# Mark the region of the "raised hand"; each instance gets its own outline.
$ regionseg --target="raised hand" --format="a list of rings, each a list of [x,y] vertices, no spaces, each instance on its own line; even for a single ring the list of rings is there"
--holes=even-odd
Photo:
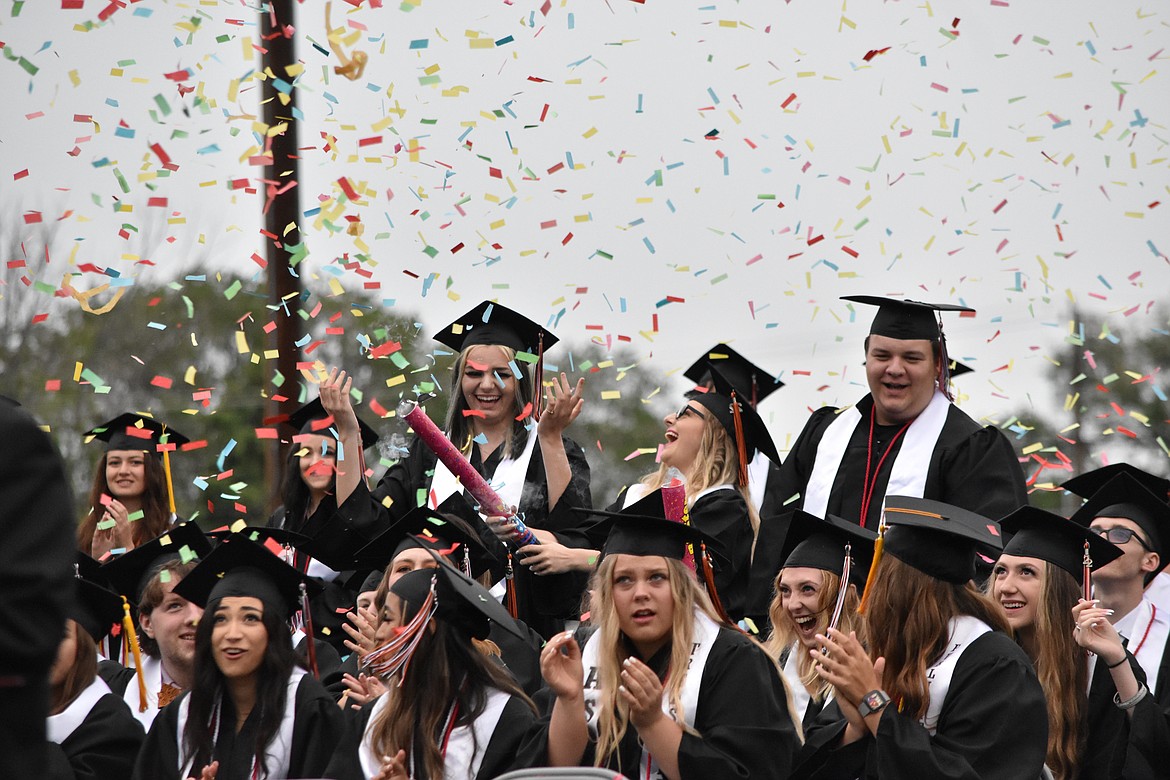
[[[661,708],[663,688],[661,682],[653,671],[642,662],[631,656],[624,661],[621,676],[622,683],[619,688],[619,695],[630,706],[630,722],[640,731],[647,729],[665,715]]]
[[[581,696],[583,691],[583,668],[580,649],[571,632],[562,632],[549,640],[542,651],[540,661],[542,675],[551,690],[561,699],[575,699]]]
[[[582,410],[584,401],[582,395],[584,378],[578,379],[575,387],[570,384],[566,374],[562,372],[559,377],[554,377],[550,386],[545,394],[546,400],[537,429],[539,435],[560,437],[564,430],[575,420]]]

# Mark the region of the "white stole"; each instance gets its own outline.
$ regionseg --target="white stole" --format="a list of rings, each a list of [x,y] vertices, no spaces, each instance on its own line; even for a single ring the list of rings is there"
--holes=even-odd
[[[1170,618],[1165,611],[1145,597],[1131,613],[1117,622],[1115,627],[1127,641],[1127,647],[1146,674],[1148,690],[1152,693],[1158,691],[1159,672],[1163,654],[1170,634]]]
[[[952,403],[938,390],[926,408],[911,424],[904,435],[902,444],[894,460],[886,490],[884,495],[923,497],[930,460]],[[818,445],[814,466],[805,489],[803,509],[813,515],[825,518],[832,489],[850,440],[856,427],[863,419],[855,406],[838,411],[836,418],[826,429]]]
[[[474,780],[480,769],[484,755],[511,694],[493,688],[487,691],[485,709],[470,726],[464,725],[454,729],[447,740],[443,780]],[[359,748],[359,761],[365,778],[372,778],[381,771],[382,759],[374,752],[372,726],[389,703],[389,695],[384,694],[377,699],[371,711]]]
[[[771,461],[762,451],[758,451],[748,465],[749,489],[750,500],[758,515],[759,514],[765,495],[767,478],[770,471]]]
[[[60,713],[48,717],[46,725],[47,740],[54,743],[60,744],[70,737],[86,718],[92,709],[104,695],[111,693],[110,689],[102,678],[95,676],[94,681],[82,691],[73,702]]]
[[[718,636],[719,628],[717,624],[696,608],[693,615],[693,627],[692,650],[680,695],[681,717],[688,727],[694,728],[695,718],[704,669],[713,646]],[[599,660],[599,632],[595,632],[589,639],[582,651],[582,660],[584,675],[584,695],[587,717],[587,726],[592,739],[597,739],[600,696],[598,668]],[[646,778],[662,778],[656,762],[643,746],[640,766],[648,767]],[[663,712],[673,720],[678,720],[678,714],[672,709],[668,690],[664,689],[661,707]]]
[[[529,464],[538,438],[535,427],[529,432],[525,447],[518,457],[502,459],[492,475],[485,475],[492,488],[499,496],[505,505],[519,508]],[[436,461],[435,469],[427,499],[429,508],[434,509],[453,493],[463,489],[460,483],[448,468],[440,461]]]
[[[301,680],[307,674],[303,669],[295,668],[289,677],[287,684],[284,711],[279,728],[272,740],[266,747],[263,762],[267,777],[278,778],[287,776],[292,748],[292,738],[296,712],[296,693]],[[191,766],[195,758],[186,754],[184,735],[190,707],[190,694],[183,697],[179,703],[176,739],[178,750],[178,764],[181,778],[186,778],[196,774],[203,768]],[[213,746],[218,734],[212,734]]]
[[[146,688],[146,696],[147,706],[145,711],[139,712],[140,701],[137,674],[129,680],[122,697],[136,719],[148,730],[159,712],[158,701],[158,695],[163,684],[162,673],[162,664],[160,659],[156,659],[143,653],[141,667]]]
[[[781,672],[792,698],[794,710],[802,719],[807,711],[811,696],[801,679],[798,664],[798,654],[809,652],[798,640],[791,647]]]
[[[927,712],[920,721],[932,736],[936,733],[938,721],[951,683],[955,668],[964,651],[979,637],[992,631],[991,627],[972,616],[962,615],[949,620],[949,643],[942,656],[927,669],[928,694],[929,698]]]

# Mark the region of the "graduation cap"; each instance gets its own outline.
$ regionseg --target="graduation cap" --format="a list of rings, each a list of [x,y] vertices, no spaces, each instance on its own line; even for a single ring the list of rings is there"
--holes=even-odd
[[[223,541],[185,577],[175,587],[173,592],[204,608],[210,603],[225,597],[255,597],[283,618],[291,617],[296,610],[301,608],[301,587],[305,588],[310,597],[321,590],[322,586],[296,570],[266,547],[249,540],[245,534],[237,533],[230,536]]]
[[[135,605],[140,603],[145,589],[166,563],[176,560],[188,562],[205,557],[211,550],[211,543],[195,523],[187,522],[172,528],[163,534],[133,549],[102,566],[100,570],[117,592],[123,594]]]
[[[1089,499],[1115,478],[1124,474],[1140,484],[1163,503],[1170,501],[1170,479],[1152,474],[1128,463],[1122,462],[1101,467],[1068,480],[1061,485],[1062,488],[1082,498]]]
[[[693,393],[690,398],[708,410],[724,428],[736,445],[739,459],[739,485],[747,485],[747,471],[749,462],[758,449],[774,463],[779,464],[781,459],[763,420],[747,400],[740,395],[718,369],[710,367],[713,390],[703,393]]]
[[[720,343],[710,349],[684,372],[684,376],[697,384],[702,384],[707,380],[711,367],[717,368],[742,397],[746,398],[753,408],[772,393],[784,386],[783,382],[778,380],[771,374],[753,363],[724,343]]]
[[[433,588],[435,595],[435,607],[434,616],[478,639],[487,639],[492,622],[519,638],[524,639],[525,635],[507,611],[486,588],[456,569],[443,557],[431,551],[438,564],[437,568],[415,570],[402,576],[390,586],[390,590],[404,600],[409,608],[403,616],[404,622],[410,622],[425,601],[427,595]]]
[[[622,513],[612,513],[612,524],[601,552],[601,559],[613,554],[622,554],[638,556],[660,556],[682,561],[688,553],[688,545],[697,550],[704,544],[708,550],[720,544],[694,526],[666,519]]]
[[[801,567],[814,568],[840,575],[843,570],[845,547],[849,544],[852,561],[850,568],[850,581],[859,587],[865,583],[874,555],[874,546],[877,536],[875,532],[833,515],[823,519],[797,508],[789,515],[788,530],[778,559],[784,561],[783,568],[794,568]]]
[[[111,420],[94,427],[84,434],[87,443],[95,439],[104,442],[106,451],[117,450],[140,450],[158,454],[160,444],[170,444],[179,447],[189,442],[188,438],[166,424],[151,417],[134,413],[123,413]]]
[[[424,506],[413,509],[402,517],[389,529],[378,536],[356,552],[353,563],[355,569],[385,569],[403,550],[416,548],[442,552],[456,543],[462,547],[461,557],[466,554],[471,576],[477,576],[499,562],[485,545],[475,528],[483,522],[461,492],[454,492],[434,510]]]
[[[886,526],[883,543],[884,552],[890,554],[914,568],[937,579],[961,585],[974,577],[976,553],[980,546],[998,551],[1003,547],[998,523],[973,512],[942,502],[907,496],[887,496],[883,521]]]
[[[951,360],[949,364],[949,374],[952,379],[959,376],[974,372],[975,369],[963,363],[956,360]]]
[[[95,642],[99,642],[109,634],[113,626],[121,621],[124,614],[122,597],[99,584],[84,578],[78,577],[75,582],[76,586],[73,599],[66,612],[67,617],[75,621],[88,633],[92,636]]]
[[[667,517],[661,489],[657,489],[648,493],[636,501],[618,511],[597,510],[585,507],[571,507],[578,513],[594,518],[594,521],[583,526],[582,531],[589,541],[593,548],[600,550],[604,545],[613,525],[615,518],[627,516],[648,518],[658,520],[673,520]]]
[[[554,334],[518,312],[491,301],[484,301],[435,334],[434,339],[458,352],[475,345],[502,345],[518,351],[529,352],[539,355],[557,343],[558,339]]]
[[[1170,551],[1167,547],[1170,542],[1170,506],[1147,487],[1159,478],[1146,474],[1149,479],[1140,479],[1129,470],[1118,469],[1115,476],[1094,492],[1087,502],[1072,515],[1071,521],[1087,528],[1098,517],[1117,517],[1127,519],[1137,524],[1145,534],[1151,550],[1159,555],[1161,569],[1170,564]],[[1147,582],[1157,575],[1156,571],[1146,574]]]
[[[300,407],[289,415],[286,422],[301,434],[317,434],[327,436],[334,436],[330,428],[334,426],[332,415],[325,409],[319,397]],[[358,416],[357,418],[360,431],[361,444],[363,449],[368,449],[376,445],[379,437],[376,430]]]
[[[1062,568],[1079,581],[1082,577],[1087,543],[1091,569],[1098,569],[1123,555],[1124,551],[1081,524],[1035,507],[1023,506],[1000,520],[1001,530],[1010,537],[1003,547],[1003,554],[1040,559]]]

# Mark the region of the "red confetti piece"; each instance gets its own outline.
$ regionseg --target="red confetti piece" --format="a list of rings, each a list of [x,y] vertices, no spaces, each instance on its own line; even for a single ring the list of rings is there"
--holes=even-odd
[[[45,391],[50,392],[56,392],[60,390],[61,380],[57,379],[51,379],[45,381]]]
[[[257,439],[278,439],[278,433],[275,428],[267,427],[262,428],[256,428],[255,432]]]
[[[150,382],[151,385],[164,389],[170,389],[173,385],[173,380],[167,377],[160,375],[156,375]]]
[[[15,182],[15,180],[19,180],[28,176],[30,171],[27,168],[14,174],[13,178]]]

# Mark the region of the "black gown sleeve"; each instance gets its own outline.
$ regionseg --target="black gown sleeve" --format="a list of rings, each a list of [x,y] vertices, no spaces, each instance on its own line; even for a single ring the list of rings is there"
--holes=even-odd
[[[364,733],[372,713],[374,701],[371,702],[357,710],[346,708],[341,715],[340,735],[335,749],[322,776],[336,780],[366,780],[360,761],[360,748]]]
[[[389,468],[382,477],[372,493],[372,497],[377,506],[385,509],[391,522],[396,521],[412,509],[425,504],[425,492],[430,486],[437,458],[422,441],[415,437],[409,442],[407,455]]]
[[[934,780],[1036,780],[1040,775],[1047,751],[1047,713],[1044,695],[1027,657],[1011,639],[994,631],[975,640],[958,660],[934,737],[912,715],[898,712],[895,706],[889,706],[882,715],[876,737],[868,737],[844,747],[837,747],[845,725],[834,703],[826,708],[816,726],[809,730],[800,765],[792,777],[825,779],[852,778],[930,778]]]
[[[998,429],[991,427],[982,427],[942,453],[939,463],[939,479],[941,483],[941,500],[993,519],[1005,516],[1028,502],[1024,474],[1012,445]]]
[[[183,693],[169,705],[159,711],[146,735],[134,766],[132,780],[167,780],[178,777],[178,722],[179,702],[189,693]]]
[[[518,750],[521,744],[537,719],[536,714],[523,699],[512,696],[507,703],[486,747],[476,780],[490,780],[512,770],[523,766]]]
[[[313,778],[326,777],[326,769],[343,733],[342,713],[336,703],[321,684],[309,674],[300,680],[295,697],[296,710],[293,729],[289,771],[289,778]]]
[[[717,548],[712,551],[715,562],[714,580],[719,597],[728,615],[735,619],[743,617],[747,604],[747,594],[752,552],[753,535],[747,502],[736,489],[720,489],[707,494],[695,501],[689,512],[691,524],[715,540]]]
[[[113,694],[107,694],[98,700],[84,720],[61,744],[49,743],[48,760],[42,777],[52,780],[123,780],[129,776],[133,769],[144,739],[144,730],[122,700]]]

